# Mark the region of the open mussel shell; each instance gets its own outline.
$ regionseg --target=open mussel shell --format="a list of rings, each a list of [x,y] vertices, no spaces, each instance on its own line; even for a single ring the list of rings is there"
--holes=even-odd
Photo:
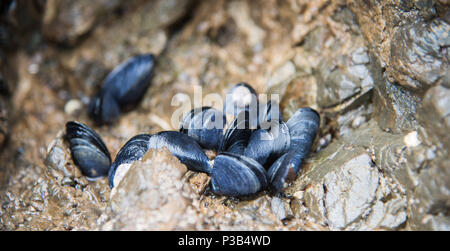
[[[209,107],[202,107],[200,108],[194,108],[183,118],[181,127],[179,132],[186,134],[197,141],[203,148],[208,149],[217,149],[222,139],[223,135],[223,130],[226,123],[226,119],[225,115],[221,112],[213,108]]]
[[[108,177],[110,189],[118,184],[128,169],[134,161],[141,160],[150,147],[149,145],[149,141],[152,135],[146,134],[140,134],[133,137],[125,143],[125,145],[121,148],[114,161],[109,172]]]
[[[251,128],[256,128],[258,123],[258,96],[255,90],[249,85],[246,83],[242,82],[237,84],[228,91],[225,101],[223,109],[225,114],[229,114],[233,116],[237,116],[244,110],[249,112],[249,116],[250,120],[249,120]]]
[[[185,134],[179,132],[173,131],[164,131],[156,134],[151,137],[149,141],[149,147],[152,149],[159,149],[165,147],[170,151],[172,155],[176,156],[180,161],[182,163],[186,165],[189,170],[211,173],[212,166],[212,162],[203,151],[199,144],[194,140],[190,137]]]
[[[118,106],[122,110],[127,110],[135,106],[142,98],[150,84],[150,82],[155,64],[155,57],[151,54],[144,54],[135,56],[120,64],[110,72],[104,81],[100,90],[90,102],[88,112],[91,117],[99,124],[111,123],[120,115],[116,111]],[[114,117],[108,117],[108,115]]]
[[[230,124],[226,130],[219,145],[218,152],[228,152],[243,155],[246,148],[251,135],[252,131],[250,127],[249,116],[249,112],[244,110],[240,112]]]
[[[211,187],[213,192],[217,194],[229,196],[242,196],[254,194],[267,187],[268,185],[267,175],[265,170],[259,163],[252,159],[244,156],[230,153],[222,153],[217,156],[214,161],[214,167],[211,174]]]
[[[104,176],[106,176],[110,168],[111,162],[110,154],[106,146],[98,134],[90,128],[83,124],[75,121],[66,122],[66,137],[69,143],[73,160],[87,178],[92,180]]]
[[[259,163],[264,166],[269,165],[284,153],[288,151],[290,147],[290,137],[289,130],[287,126],[284,122],[280,121],[272,121],[271,126],[268,130],[262,129],[255,130],[251,135],[249,142],[245,150],[244,155],[251,158],[255,160]]]

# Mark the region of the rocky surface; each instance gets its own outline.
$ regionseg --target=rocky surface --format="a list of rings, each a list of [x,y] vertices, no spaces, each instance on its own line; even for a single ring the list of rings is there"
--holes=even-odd
[[[0,230],[332,230],[450,230],[450,163],[448,159],[450,146],[449,34],[450,13],[447,1],[433,0],[403,1],[325,1],[231,1],[175,0],[91,1],[34,0],[30,1],[3,1],[0,7],[0,143],[3,147],[0,157]],[[214,97],[223,96],[231,85],[242,81],[250,83],[259,93],[278,94],[284,118],[288,119],[299,107],[310,106],[318,110],[321,116],[320,132],[301,174],[278,195],[265,191],[250,197],[232,198],[211,194],[208,175],[191,172],[166,150],[149,152],[143,160],[134,163],[117,188],[110,192],[105,178],[88,182],[72,161],[63,130],[66,121],[78,120],[93,127],[105,141],[113,158],[124,143],[135,134],[177,129],[178,125],[171,119],[181,101],[189,98],[191,106],[209,105],[221,109],[222,103],[214,101]],[[136,109],[123,115],[116,125],[95,127],[86,114],[86,107],[92,94],[98,90],[104,78],[117,64],[135,54],[152,52],[158,56],[158,63],[152,84],[141,103]],[[205,103],[199,105],[198,90]]]

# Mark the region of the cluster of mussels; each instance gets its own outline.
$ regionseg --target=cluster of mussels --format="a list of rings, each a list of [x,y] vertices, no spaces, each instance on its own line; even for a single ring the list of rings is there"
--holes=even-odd
[[[317,112],[310,108],[300,108],[286,123],[282,120],[278,104],[270,101],[260,107],[257,95],[254,89],[246,83],[239,83],[229,91],[222,111],[209,107],[193,108],[182,120],[180,131],[164,131],[154,134],[140,134],[133,137],[122,147],[112,164],[108,149],[97,133],[82,123],[71,121],[66,124],[66,133],[74,162],[89,179],[94,179],[108,175],[109,185],[112,188],[118,184],[134,161],[142,159],[146,152],[152,149],[166,148],[191,170],[204,172],[211,176],[211,188],[214,193],[231,196],[251,195],[270,187],[276,192],[280,191],[285,181],[296,176],[312,145],[319,127],[320,118]],[[117,118],[121,110],[140,99],[150,81],[154,64],[154,57],[149,55],[135,57],[120,65],[108,75],[100,91],[92,100],[89,106],[89,113],[97,123],[112,123],[111,116]],[[212,161],[206,154],[204,150],[216,150],[216,156]],[[227,125],[227,114],[231,116],[232,122]]]

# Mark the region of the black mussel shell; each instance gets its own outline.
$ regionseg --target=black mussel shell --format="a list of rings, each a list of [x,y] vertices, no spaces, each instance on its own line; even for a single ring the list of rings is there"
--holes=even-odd
[[[128,110],[136,105],[142,98],[150,84],[155,64],[155,57],[151,54],[144,54],[142,55],[137,55],[122,63],[110,72],[104,81],[101,89],[90,102],[88,112],[91,117],[99,124],[111,123],[116,120],[119,115],[117,111],[119,107],[122,110]]]
[[[108,92],[102,95],[98,94],[92,98],[89,104],[88,109],[88,113],[94,120],[98,124],[111,124],[116,121],[120,114],[120,109],[119,105],[115,99],[109,92]]]
[[[223,130],[225,126],[226,122],[225,114],[213,108],[209,107],[203,107],[199,108],[194,108],[183,118],[181,127],[179,132],[186,134],[196,140],[203,148],[210,149],[217,149],[220,142],[223,136]]]
[[[309,150],[313,143],[319,127],[320,125],[320,116],[316,111],[311,108],[307,107],[308,108],[301,108],[295,112],[293,116],[288,120],[287,125],[289,129],[291,138],[291,149],[296,149],[296,151],[301,151],[304,155],[308,154]]]
[[[173,131],[165,131],[157,133],[150,138],[149,145],[151,149],[157,149],[165,147],[175,156],[179,159],[181,163],[185,164],[190,170],[211,173],[212,162],[203,151],[199,144],[193,139],[185,134],[179,132]]]
[[[255,194],[268,186],[267,175],[265,170],[259,163],[252,159],[244,156],[228,153],[222,153],[217,156],[214,161],[214,167],[211,174],[211,183],[212,191],[217,194],[229,196],[243,196]]]
[[[275,157],[279,157],[290,149],[290,145],[291,139],[290,132],[288,127],[287,124],[282,121],[272,121],[271,123],[271,127],[269,131],[273,138],[273,144],[272,153]]]
[[[249,142],[246,148],[245,147],[244,155],[255,160],[259,163],[264,166],[272,151],[272,143],[273,139],[271,134],[267,130],[259,129],[252,132]]]
[[[225,114],[229,114],[235,116],[239,114],[244,110],[249,112],[250,120],[250,124],[252,128],[256,127],[258,123],[258,97],[256,92],[251,86],[246,83],[241,82],[237,84],[228,91],[225,101],[223,109]]]
[[[272,187],[278,193],[287,179],[294,178],[299,172],[305,159],[309,153],[320,125],[320,116],[316,111],[310,108],[301,108],[290,118],[286,124],[289,129],[291,142],[290,144],[289,151],[280,157],[270,168],[268,172],[269,179]]]
[[[69,143],[73,159],[75,163],[80,169],[84,175],[91,179],[95,179],[104,176],[106,176],[110,168],[111,162],[110,154],[106,146],[98,134],[90,128],[83,124],[75,121],[66,122],[66,137]]]
[[[258,128],[267,129],[272,125],[269,124],[273,121],[283,121],[281,110],[280,111],[279,104],[274,100],[269,100],[264,107],[264,109],[260,109],[260,111],[258,115]]]
[[[251,135],[252,131],[250,127],[249,116],[249,111],[241,111],[235,118],[230,125],[226,130],[223,137],[218,149],[219,152],[228,152],[243,155],[246,148]]]
[[[132,162],[142,159],[145,154],[150,148],[149,142],[152,135],[146,134],[140,134],[133,137],[125,143],[125,145],[121,148],[114,161],[112,165],[108,175],[109,183],[110,188],[113,188],[120,180],[129,167]]]
[[[281,191],[284,183],[289,179],[294,179],[296,176],[304,159],[297,155],[295,151],[289,151],[276,160],[273,164],[268,171],[268,178],[270,183],[273,190],[277,192]]]
[[[110,91],[115,97],[119,104],[122,108],[127,106],[136,104],[142,98],[150,84],[151,77],[152,77],[155,64],[155,57],[151,54],[144,54],[135,56],[117,66],[106,78],[102,90],[106,92]]]
[[[264,166],[272,164],[277,158],[289,150],[290,146],[290,137],[289,130],[287,126],[284,122],[280,121],[271,121],[272,126],[268,130],[260,129],[254,131],[251,136],[248,144],[245,150],[244,155],[251,158],[255,159],[259,163]]]

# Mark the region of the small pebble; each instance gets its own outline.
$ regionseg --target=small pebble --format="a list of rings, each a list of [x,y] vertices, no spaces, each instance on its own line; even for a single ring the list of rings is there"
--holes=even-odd
[[[64,108],[64,110],[67,115],[74,116],[78,115],[81,111],[82,109],[82,105],[81,101],[80,101],[76,99],[70,99],[66,104]]]
[[[404,138],[404,143],[409,147],[415,147],[421,144],[421,142],[418,137],[417,131],[415,131],[408,133]]]

